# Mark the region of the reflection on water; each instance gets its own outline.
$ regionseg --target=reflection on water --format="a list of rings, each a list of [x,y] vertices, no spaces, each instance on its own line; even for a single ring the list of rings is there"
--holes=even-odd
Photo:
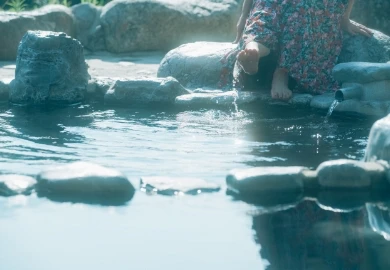
[[[307,199],[295,204],[286,199],[278,201],[287,205],[261,207],[231,197],[222,192],[192,197],[185,196],[178,198],[151,196],[138,192],[127,206],[119,207],[102,207],[80,204],[56,203],[34,197],[0,198],[0,269],[48,269],[149,269],[265,269],[280,270],[325,269],[390,269],[385,251],[389,250],[390,220],[387,207],[372,200],[371,195],[364,197],[351,194],[321,194],[316,201]],[[138,108],[113,110],[96,106],[84,105],[76,108],[38,109],[0,106],[0,173],[18,173],[34,175],[47,166],[79,160],[89,161],[115,168],[125,173],[137,188],[140,176],[175,176],[198,177],[224,185],[226,175],[233,167],[302,165],[314,168],[325,160],[343,158],[362,159],[372,121],[330,118],[326,123],[323,115],[282,107],[264,107],[230,112],[217,110],[183,111]],[[339,209],[331,203],[348,202]],[[16,260],[17,255],[26,259]]]

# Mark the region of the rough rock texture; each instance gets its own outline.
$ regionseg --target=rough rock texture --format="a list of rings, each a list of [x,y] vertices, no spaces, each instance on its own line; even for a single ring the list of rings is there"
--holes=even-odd
[[[215,192],[220,190],[220,186],[214,183],[211,183],[199,178],[172,177],[166,177],[158,176],[156,177],[142,177],[140,181],[140,186],[142,190],[150,194],[175,195],[185,194],[189,194],[194,195],[206,192]]]
[[[37,182],[35,179],[29,176],[19,175],[15,175],[12,174],[8,175],[0,175],[0,196],[11,196],[23,194],[24,195],[30,195]]]
[[[333,75],[335,79],[342,83],[346,82],[361,83],[368,83],[376,81],[390,80],[390,63],[378,63],[356,62],[350,62],[348,63],[342,63],[335,66],[333,70]]]
[[[112,78],[99,77],[95,77],[90,79],[88,83],[87,94],[90,98],[96,98],[100,99],[100,98],[104,99],[104,97],[108,90],[115,84],[116,80]]]
[[[105,50],[105,46],[104,33],[102,28],[100,24],[100,17],[102,9],[101,7],[98,7],[89,3],[83,3],[71,7],[72,13],[74,17],[75,22],[76,38],[82,43],[84,47],[92,51]]]
[[[43,171],[37,177],[38,182],[37,187],[38,196],[43,196],[55,201],[59,201],[80,202],[102,204],[117,205],[123,204],[130,200],[134,196],[135,189],[125,176],[121,172],[95,164],[86,162],[77,162],[69,164],[57,166]]]
[[[75,33],[73,16],[69,8],[65,7],[62,5],[48,5],[33,11],[16,13],[12,12],[4,12],[0,13],[0,29],[1,37],[0,56],[0,60],[16,60],[18,45],[22,38],[28,30],[42,30],[49,31],[64,32],[73,37]]]
[[[390,115],[379,120],[375,122],[370,131],[370,132],[366,149],[364,161],[368,161],[384,160],[390,162]]]
[[[11,84],[10,101],[19,104],[44,104],[48,103],[61,104],[74,104],[82,101],[86,91],[89,77],[87,64],[84,59],[82,44],[63,33],[48,32],[42,31],[29,31],[23,38],[18,49],[18,55],[16,64],[15,79]]]
[[[179,0],[175,1],[161,0],[121,0],[108,3],[103,9],[101,17],[101,24],[104,30],[106,45],[106,49],[111,52],[124,52],[144,50],[164,50],[171,49],[183,43],[202,40],[217,41],[226,41],[234,39],[234,31],[239,13],[240,5],[234,0]]]
[[[352,11],[351,18],[369,27],[383,32],[390,35],[390,21],[389,17],[390,5],[390,1],[386,0],[369,0],[371,1],[363,0],[357,0]]]
[[[196,42],[194,43],[186,44],[179,47],[168,52],[161,62],[157,75],[159,77],[164,77],[171,76],[175,78],[184,86],[191,89],[199,87],[207,87],[216,88],[221,75],[222,65],[221,59],[237,45],[229,43],[205,42]]]
[[[384,63],[390,60],[390,37],[378,31],[373,30],[374,34],[372,37],[367,37],[358,35],[356,36],[352,36],[345,34],[342,51],[339,57],[339,63],[348,62],[373,62]]]
[[[153,103],[160,104],[174,104],[175,100],[177,96],[189,93],[178,81],[171,77],[166,78],[150,78],[117,80],[107,92],[105,95],[104,100],[107,105],[140,105]]]
[[[299,192],[303,190],[305,176],[304,171],[309,169],[303,167],[256,167],[254,168],[234,170],[227,175],[226,180],[229,189],[239,194],[246,195],[254,195],[269,192]]]
[[[374,186],[384,186],[386,181],[385,178],[387,167],[380,163],[374,162],[365,162],[342,159],[340,160],[336,160],[324,162],[317,168],[317,173],[318,181],[321,187],[326,188],[370,188]]]

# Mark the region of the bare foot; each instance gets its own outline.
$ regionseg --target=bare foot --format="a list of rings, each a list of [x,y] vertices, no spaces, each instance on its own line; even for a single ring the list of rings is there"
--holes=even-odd
[[[288,74],[286,70],[279,68],[275,70],[273,77],[271,93],[271,96],[273,99],[288,100],[292,97],[292,92],[288,87]]]
[[[244,50],[240,51],[238,55],[237,56],[237,60],[241,67],[243,68],[244,72],[250,75],[256,74],[258,71],[258,67],[259,59],[264,56],[268,55],[271,51],[263,45],[259,43],[255,42],[249,42],[246,46]]]

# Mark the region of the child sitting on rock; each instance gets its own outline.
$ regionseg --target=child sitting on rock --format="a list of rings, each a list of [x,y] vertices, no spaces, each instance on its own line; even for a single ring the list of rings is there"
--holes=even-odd
[[[272,52],[277,56],[277,67],[273,75],[271,95],[273,99],[289,100],[293,94],[288,85],[289,78],[295,80],[297,89],[312,93],[323,93],[330,90],[335,90],[340,86],[331,76],[332,70],[336,63],[342,47],[342,29],[353,35],[360,34],[368,37],[372,35],[370,30],[359,24],[352,22],[349,18],[355,0],[244,0],[242,11],[237,27],[237,36],[235,41],[238,45],[237,49],[226,58],[226,62],[237,61],[236,65],[240,71],[252,75],[257,73],[259,61]]]

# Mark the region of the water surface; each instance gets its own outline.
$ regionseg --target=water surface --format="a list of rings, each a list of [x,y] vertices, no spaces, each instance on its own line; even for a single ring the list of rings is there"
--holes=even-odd
[[[245,111],[223,111],[219,110],[179,111],[172,109],[111,109],[95,105],[84,105],[73,108],[41,109],[10,107],[0,106],[0,172],[35,175],[48,166],[80,160],[94,162],[120,170],[127,175],[132,183],[138,188],[140,176],[176,176],[199,177],[222,185],[223,189],[218,193],[179,197],[149,196],[138,191],[129,204],[121,207],[109,207],[53,202],[33,197],[0,198],[0,268],[13,270],[30,269],[48,270],[55,269],[209,269],[388,269],[389,264],[383,252],[390,247],[383,234],[385,224],[377,214],[369,216],[366,206],[350,212],[339,212],[329,209],[325,210],[314,200],[305,200],[294,206],[270,209],[244,202],[225,194],[225,176],[231,169],[258,166],[282,166],[297,165],[315,168],[323,161],[343,158],[362,159],[372,121],[331,117],[327,122],[321,113],[282,107],[251,108]],[[374,231],[371,226],[375,221],[382,230]],[[385,207],[377,211],[387,213]]]

